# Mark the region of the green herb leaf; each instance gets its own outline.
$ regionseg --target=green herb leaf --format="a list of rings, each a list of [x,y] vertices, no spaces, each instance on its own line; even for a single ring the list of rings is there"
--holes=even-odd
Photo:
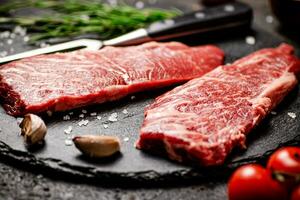
[[[111,6],[95,0],[67,0],[63,1],[55,0],[12,0],[0,7],[0,12],[4,17],[0,17],[0,24],[7,24],[9,23],[26,27],[29,32],[33,33],[30,38],[32,43],[33,42],[44,39],[48,39],[54,37],[71,37],[89,33],[97,33],[100,39],[109,39],[141,27],[144,27],[155,21],[171,18],[180,14],[179,10],[145,9],[139,9],[126,5]],[[16,17],[9,14],[12,12],[19,9],[30,8],[51,10],[55,13],[40,15],[42,16],[34,16]]]

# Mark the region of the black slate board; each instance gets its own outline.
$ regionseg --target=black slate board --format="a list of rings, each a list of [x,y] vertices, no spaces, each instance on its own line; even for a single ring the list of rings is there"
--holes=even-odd
[[[138,137],[138,132],[142,122],[144,107],[152,102],[155,97],[170,89],[160,90],[136,94],[134,99],[127,97],[119,101],[84,108],[90,113],[96,112],[103,118],[99,121],[96,117],[87,115],[89,122],[87,126],[80,127],[76,124],[80,121],[81,109],[74,110],[70,120],[64,122],[63,117],[70,112],[55,114],[51,117],[43,116],[48,126],[48,132],[44,147],[37,149],[27,149],[23,142],[23,138],[19,134],[19,130],[16,119],[8,115],[0,107],[0,154],[1,158],[9,159],[37,168],[47,169],[55,173],[61,173],[94,179],[104,182],[108,181],[121,183],[127,181],[141,183],[161,182],[173,180],[180,182],[184,180],[203,180],[213,177],[227,175],[229,171],[244,163],[263,162],[270,153],[282,145],[300,145],[300,92],[297,86],[276,109],[277,114],[268,116],[249,136],[248,142],[249,146],[246,151],[234,150],[224,165],[216,168],[199,168],[178,164],[163,158],[144,153],[134,148],[134,144]],[[183,39],[185,43],[192,45],[211,43],[219,45],[226,52],[226,62],[230,62],[260,48],[277,46],[283,40],[260,30],[250,30],[232,34],[203,37],[195,36]],[[117,135],[122,139],[126,138],[130,140],[122,142],[122,153],[117,155],[112,158],[103,160],[90,160],[81,155],[74,146],[65,146],[65,140],[68,136],[63,132],[70,126],[74,127],[71,135],[92,134],[110,134]],[[254,35],[256,39],[256,45],[249,45],[244,42],[247,35]],[[107,120],[108,116],[114,112],[118,113],[118,121],[111,123]],[[294,119],[288,116],[287,112],[292,112],[299,116]],[[122,109],[127,109],[129,114],[123,114]],[[108,123],[108,129],[103,128],[103,123]]]

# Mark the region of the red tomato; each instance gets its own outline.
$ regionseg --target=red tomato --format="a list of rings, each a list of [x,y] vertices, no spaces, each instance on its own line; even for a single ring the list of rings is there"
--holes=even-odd
[[[293,191],[291,196],[291,200],[300,200],[300,185],[296,187]]]
[[[285,185],[290,189],[295,185],[300,176],[300,148],[296,147],[285,147],[278,150],[274,153],[271,156],[268,162],[267,167],[275,176],[279,181],[284,182]]]
[[[236,170],[230,179],[228,186],[228,192],[229,200],[284,200],[288,198],[288,194],[285,188],[278,182],[272,179],[270,172],[259,165],[253,164],[249,164],[251,165],[246,165],[241,167]]]

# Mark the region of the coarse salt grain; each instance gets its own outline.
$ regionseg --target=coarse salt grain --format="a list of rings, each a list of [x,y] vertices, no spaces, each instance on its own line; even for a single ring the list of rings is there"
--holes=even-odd
[[[97,113],[96,112],[92,112],[91,114],[90,112],[90,116],[97,116]]]
[[[288,114],[287,112],[288,116],[294,119],[296,118],[296,114],[292,112],[288,112]]]
[[[69,115],[73,115],[73,112],[69,112]]]
[[[7,55],[8,53],[6,51],[2,51],[1,53],[0,51],[0,56],[3,57]]]
[[[124,114],[128,114],[128,113],[127,109],[125,109],[121,112]]]
[[[5,31],[1,33],[0,34],[0,38],[8,38],[10,36],[10,32],[9,31]]]
[[[63,116],[63,120],[66,120],[64,121],[69,120],[72,118],[68,115],[64,115],[66,116]]]
[[[126,137],[122,140],[126,142],[129,141],[129,137]]]
[[[276,115],[278,113],[274,111],[271,111],[271,112],[272,115]]]
[[[23,39],[24,42],[28,42],[29,41],[29,37],[27,36],[26,35]]]
[[[68,128],[64,130],[65,135],[66,134],[70,134],[71,133],[73,128],[71,127],[73,126],[68,126]]]
[[[118,114],[116,113],[112,113],[108,118],[109,121],[114,122],[119,121],[117,120]]]
[[[11,45],[13,42],[13,40],[12,39],[8,39],[7,42],[7,44]]]
[[[103,119],[102,118],[102,117],[98,115],[97,118],[99,120]]]
[[[20,26],[16,26],[13,31],[14,33],[19,35],[24,36],[25,35],[27,30],[25,29],[27,28],[23,28]]]
[[[84,114],[80,114],[79,117],[80,118],[84,118]]]
[[[16,36],[16,34],[15,33],[11,33],[10,36],[10,38],[14,39]]]
[[[135,99],[136,97],[135,96],[131,96],[131,100]]]
[[[108,127],[108,125],[107,124],[103,124],[103,126],[106,130]]]
[[[22,30],[21,26],[15,26],[13,30],[14,33],[18,33]]]
[[[87,112],[88,111],[84,109],[83,108],[82,113],[86,114]]]
[[[70,139],[65,139],[65,145],[67,146],[71,146],[73,143],[74,142]]]
[[[273,23],[274,19],[273,16],[269,15],[267,16],[266,17],[266,22],[269,23]]]
[[[255,37],[251,36],[247,36],[245,39],[246,43],[250,45],[254,45],[256,42]]]
[[[87,126],[87,125],[89,122],[89,120],[82,120],[78,122],[78,124],[80,127],[83,126]]]

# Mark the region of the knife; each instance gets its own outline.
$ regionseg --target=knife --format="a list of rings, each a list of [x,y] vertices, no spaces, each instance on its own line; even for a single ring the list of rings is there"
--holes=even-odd
[[[194,34],[207,33],[213,34],[216,32],[239,27],[249,27],[251,23],[253,14],[252,9],[246,4],[238,2],[230,3],[208,8],[185,14],[176,18],[155,22],[144,28],[138,29],[113,39],[102,41],[91,39],[80,39],[33,50],[28,51],[0,58],[0,63],[6,63],[11,61],[33,56],[37,55],[83,48],[91,50],[97,50],[104,46],[122,46],[133,45],[153,41],[167,40],[180,37]]]

